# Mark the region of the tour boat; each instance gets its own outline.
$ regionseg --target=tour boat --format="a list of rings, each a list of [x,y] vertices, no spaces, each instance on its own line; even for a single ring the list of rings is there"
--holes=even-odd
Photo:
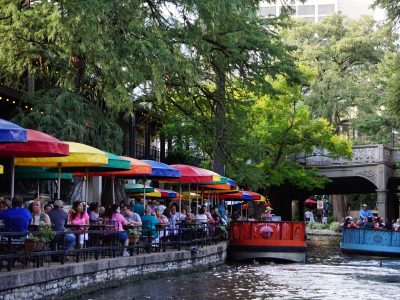
[[[306,226],[304,222],[268,221],[235,221],[230,223],[230,238],[228,250],[228,255],[230,259],[236,261],[252,259],[258,259],[275,260],[293,262],[304,262],[307,248],[305,230]]]
[[[356,228],[350,228],[344,227],[342,234],[342,241],[340,244],[341,251],[344,253],[354,253],[370,255],[385,256],[395,256],[400,257],[400,231],[374,229]]]

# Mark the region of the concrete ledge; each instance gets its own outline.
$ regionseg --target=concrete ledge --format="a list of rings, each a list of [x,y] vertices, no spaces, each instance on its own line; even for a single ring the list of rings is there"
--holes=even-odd
[[[78,263],[72,263],[36,269],[29,269],[21,271],[5,272],[0,272],[0,299],[40,299],[44,298],[53,299],[60,299],[61,295],[65,298],[80,293],[83,289],[86,292],[99,289],[99,283],[103,289],[110,286],[120,285],[123,282],[139,280],[143,279],[149,276],[161,275],[172,270],[191,272],[200,269],[208,268],[225,262],[226,258],[227,243],[224,242],[217,245],[207,246],[200,249],[200,253],[194,254],[187,250],[175,251],[160,253],[142,254],[138,256],[126,257],[119,257],[111,259],[100,259],[97,261],[89,261]]]

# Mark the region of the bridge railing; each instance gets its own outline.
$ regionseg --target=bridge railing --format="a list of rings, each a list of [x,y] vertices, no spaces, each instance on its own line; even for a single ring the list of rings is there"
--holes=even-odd
[[[288,157],[290,159],[303,164],[310,166],[324,166],[347,165],[363,164],[376,163],[383,163],[392,164],[396,162],[397,158],[397,150],[389,148],[381,144],[371,145],[354,146],[353,149],[352,158],[349,160],[341,158],[337,159],[330,156],[329,150],[323,149],[315,149],[312,154],[308,155],[303,154],[299,154]]]

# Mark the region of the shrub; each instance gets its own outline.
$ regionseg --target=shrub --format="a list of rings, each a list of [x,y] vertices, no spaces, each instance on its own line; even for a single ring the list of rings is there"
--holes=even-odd
[[[338,222],[333,222],[329,224],[329,229],[335,232],[339,232],[340,227],[340,223]]]

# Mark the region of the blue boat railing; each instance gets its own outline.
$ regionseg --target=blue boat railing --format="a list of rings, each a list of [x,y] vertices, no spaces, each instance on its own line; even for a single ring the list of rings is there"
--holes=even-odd
[[[400,231],[386,230],[373,229],[355,228],[343,228],[342,235],[342,244],[354,244],[376,246],[400,247]]]

